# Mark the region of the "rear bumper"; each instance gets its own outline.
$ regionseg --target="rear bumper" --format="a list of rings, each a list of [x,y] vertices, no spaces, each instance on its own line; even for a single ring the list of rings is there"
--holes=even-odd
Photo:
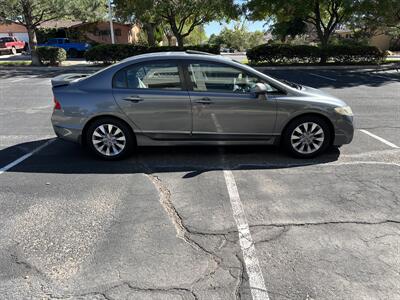
[[[70,117],[66,116],[62,110],[54,110],[51,119],[52,126],[55,133],[59,138],[73,142],[77,143],[81,143],[81,139],[83,128],[84,120],[78,117]]]
[[[59,138],[73,142],[77,143],[81,143],[81,139],[82,131],[77,129],[69,128],[64,127],[56,125],[53,125],[53,129],[55,133]]]

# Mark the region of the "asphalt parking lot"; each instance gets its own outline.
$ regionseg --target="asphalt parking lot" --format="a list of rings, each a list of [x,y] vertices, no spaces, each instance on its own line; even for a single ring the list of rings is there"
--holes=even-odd
[[[63,71],[17,71],[0,69],[0,299],[333,299],[400,299],[400,75],[396,71],[332,70],[275,70],[266,72],[272,76],[319,88],[343,99],[354,109],[357,130],[353,142],[313,160],[300,160],[287,157],[278,147],[204,147],[142,148],[131,158],[118,162],[103,162],[91,157],[77,145],[55,139],[49,119],[52,111],[52,96],[49,79]]]

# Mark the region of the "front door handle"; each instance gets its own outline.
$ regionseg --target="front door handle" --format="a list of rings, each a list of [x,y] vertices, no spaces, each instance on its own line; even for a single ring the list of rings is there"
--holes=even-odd
[[[203,104],[211,104],[213,103],[211,99],[207,97],[204,97],[204,98],[197,100],[196,103]]]
[[[126,96],[128,97],[124,97],[122,100],[128,101],[136,103],[143,101],[144,99],[138,96]]]

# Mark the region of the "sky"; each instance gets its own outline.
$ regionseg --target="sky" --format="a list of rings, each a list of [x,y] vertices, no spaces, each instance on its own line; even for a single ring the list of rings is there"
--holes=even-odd
[[[224,22],[221,24],[218,22],[212,22],[208,24],[205,25],[205,31],[208,37],[212,34],[218,34],[224,27],[233,28],[234,24],[237,22],[233,21],[232,21],[228,23]],[[247,27],[249,31],[257,31],[255,30],[263,31],[267,30],[267,26],[263,25],[267,22],[265,21],[257,21],[253,22],[249,21],[246,21],[245,24]]]

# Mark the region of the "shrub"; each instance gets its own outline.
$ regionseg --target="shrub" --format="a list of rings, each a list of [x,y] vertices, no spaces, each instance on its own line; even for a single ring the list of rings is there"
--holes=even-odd
[[[331,45],[324,48],[321,48],[317,46],[299,45],[275,44],[263,44],[247,51],[247,56],[250,62],[256,64],[266,62],[272,64],[311,63],[320,62],[322,58],[326,58],[328,62],[337,63],[378,63],[382,61],[385,56],[385,54],[376,47],[357,45]]]
[[[328,61],[332,61],[336,63],[378,63],[382,61],[385,57],[385,53],[373,46],[349,45],[330,45],[322,49],[323,54],[325,55]]]
[[[36,48],[40,61],[44,64],[48,63],[51,65],[56,65],[60,64],[64,61],[66,60],[67,56],[66,52],[64,49],[56,47],[45,46],[41,46]]]
[[[277,44],[264,44],[255,47],[247,51],[247,57],[251,63],[256,63],[267,62],[272,64],[283,63],[314,63],[318,61],[320,57],[320,50],[317,46],[299,45]]]
[[[395,52],[396,52],[400,51],[400,40],[398,39],[394,40],[392,40],[390,44],[389,50]]]
[[[142,45],[122,44],[101,44],[93,47],[86,51],[85,55],[86,61],[97,62],[110,63],[122,60],[129,57],[141,54],[147,53],[169,51],[178,51],[193,50],[217,54],[219,54],[219,47],[212,45],[197,45],[181,47],[175,46],[168,46],[150,47]]]

